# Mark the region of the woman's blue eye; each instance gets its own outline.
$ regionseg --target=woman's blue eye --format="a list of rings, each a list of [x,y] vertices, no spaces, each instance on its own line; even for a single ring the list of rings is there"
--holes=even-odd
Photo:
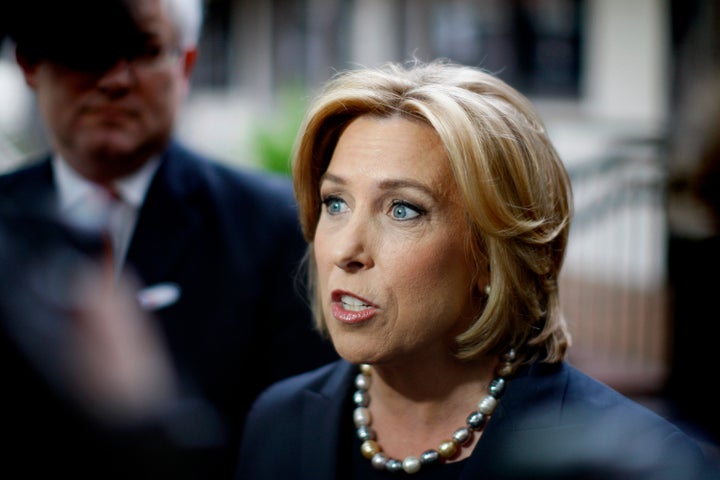
[[[326,211],[331,214],[336,214],[344,212],[348,208],[344,201],[337,197],[330,196],[323,199],[322,202],[325,206]]]
[[[409,220],[418,217],[422,213],[419,208],[410,205],[404,202],[395,202],[392,206],[391,213],[392,217],[399,220]]]

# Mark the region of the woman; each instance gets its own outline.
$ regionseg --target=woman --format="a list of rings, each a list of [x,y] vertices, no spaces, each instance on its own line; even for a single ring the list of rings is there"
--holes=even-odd
[[[311,106],[300,130],[293,159],[294,184],[309,254],[310,279],[318,327],[329,335],[343,360],[272,386],[260,397],[250,414],[241,450],[238,479],[378,479],[405,472],[420,478],[572,478],[613,468],[639,478],[657,472],[679,472],[688,479],[702,457],[692,441],[671,424],[565,363],[570,338],[558,302],[558,278],[568,237],[572,208],[570,180],[529,100],[504,83],[483,71],[444,62],[347,71],[331,80]],[[642,437],[642,449],[621,442]]]

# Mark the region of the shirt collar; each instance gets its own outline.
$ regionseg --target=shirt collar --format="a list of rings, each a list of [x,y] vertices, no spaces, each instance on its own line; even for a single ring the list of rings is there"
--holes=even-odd
[[[54,155],[52,161],[60,202],[61,211],[66,211],[73,208],[94,192],[98,188],[96,184],[87,180],[78,173],[59,155]],[[127,204],[136,209],[140,207],[144,199],[154,174],[160,164],[160,157],[156,155],[135,172],[114,182],[113,186]]]

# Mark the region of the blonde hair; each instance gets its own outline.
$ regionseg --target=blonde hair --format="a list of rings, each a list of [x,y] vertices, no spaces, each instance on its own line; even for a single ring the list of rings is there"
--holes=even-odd
[[[296,140],[292,162],[294,187],[305,239],[311,244],[308,251],[311,298],[318,328],[325,332],[325,322],[315,293],[316,271],[312,254],[312,244],[321,209],[319,182],[328,165],[339,137],[351,120],[363,115],[387,116],[400,115],[427,123],[437,132],[445,148],[470,227],[468,253],[477,268],[476,278],[486,275],[488,266],[491,289],[483,311],[467,330],[456,338],[458,358],[469,359],[483,354],[501,353],[512,345],[518,353],[516,363],[540,360],[553,363],[562,360],[570,343],[570,336],[559,305],[558,277],[563,261],[572,213],[572,192],[568,174],[549,139],[542,121],[527,98],[498,78],[479,69],[438,60],[430,63],[388,64],[381,67],[351,70],[339,73],[326,84],[309,107]]]

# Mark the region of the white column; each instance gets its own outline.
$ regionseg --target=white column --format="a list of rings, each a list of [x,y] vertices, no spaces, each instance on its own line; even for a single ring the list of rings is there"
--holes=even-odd
[[[657,124],[665,121],[668,111],[669,75],[669,21],[666,2],[659,0],[588,0],[585,21],[586,42],[582,60],[586,62],[583,72],[584,105],[592,117],[646,122]]]
[[[350,63],[362,66],[375,66],[393,60],[397,60],[397,48],[399,20],[396,15],[396,4],[394,0],[357,0],[354,4],[354,10],[352,16],[351,46]]]
[[[231,88],[240,87],[243,91],[252,92],[253,97],[259,101],[271,99],[273,94],[273,80],[272,47],[273,43],[272,2],[249,0],[243,0],[233,5],[231,36],[229,48],[231,69]]]

